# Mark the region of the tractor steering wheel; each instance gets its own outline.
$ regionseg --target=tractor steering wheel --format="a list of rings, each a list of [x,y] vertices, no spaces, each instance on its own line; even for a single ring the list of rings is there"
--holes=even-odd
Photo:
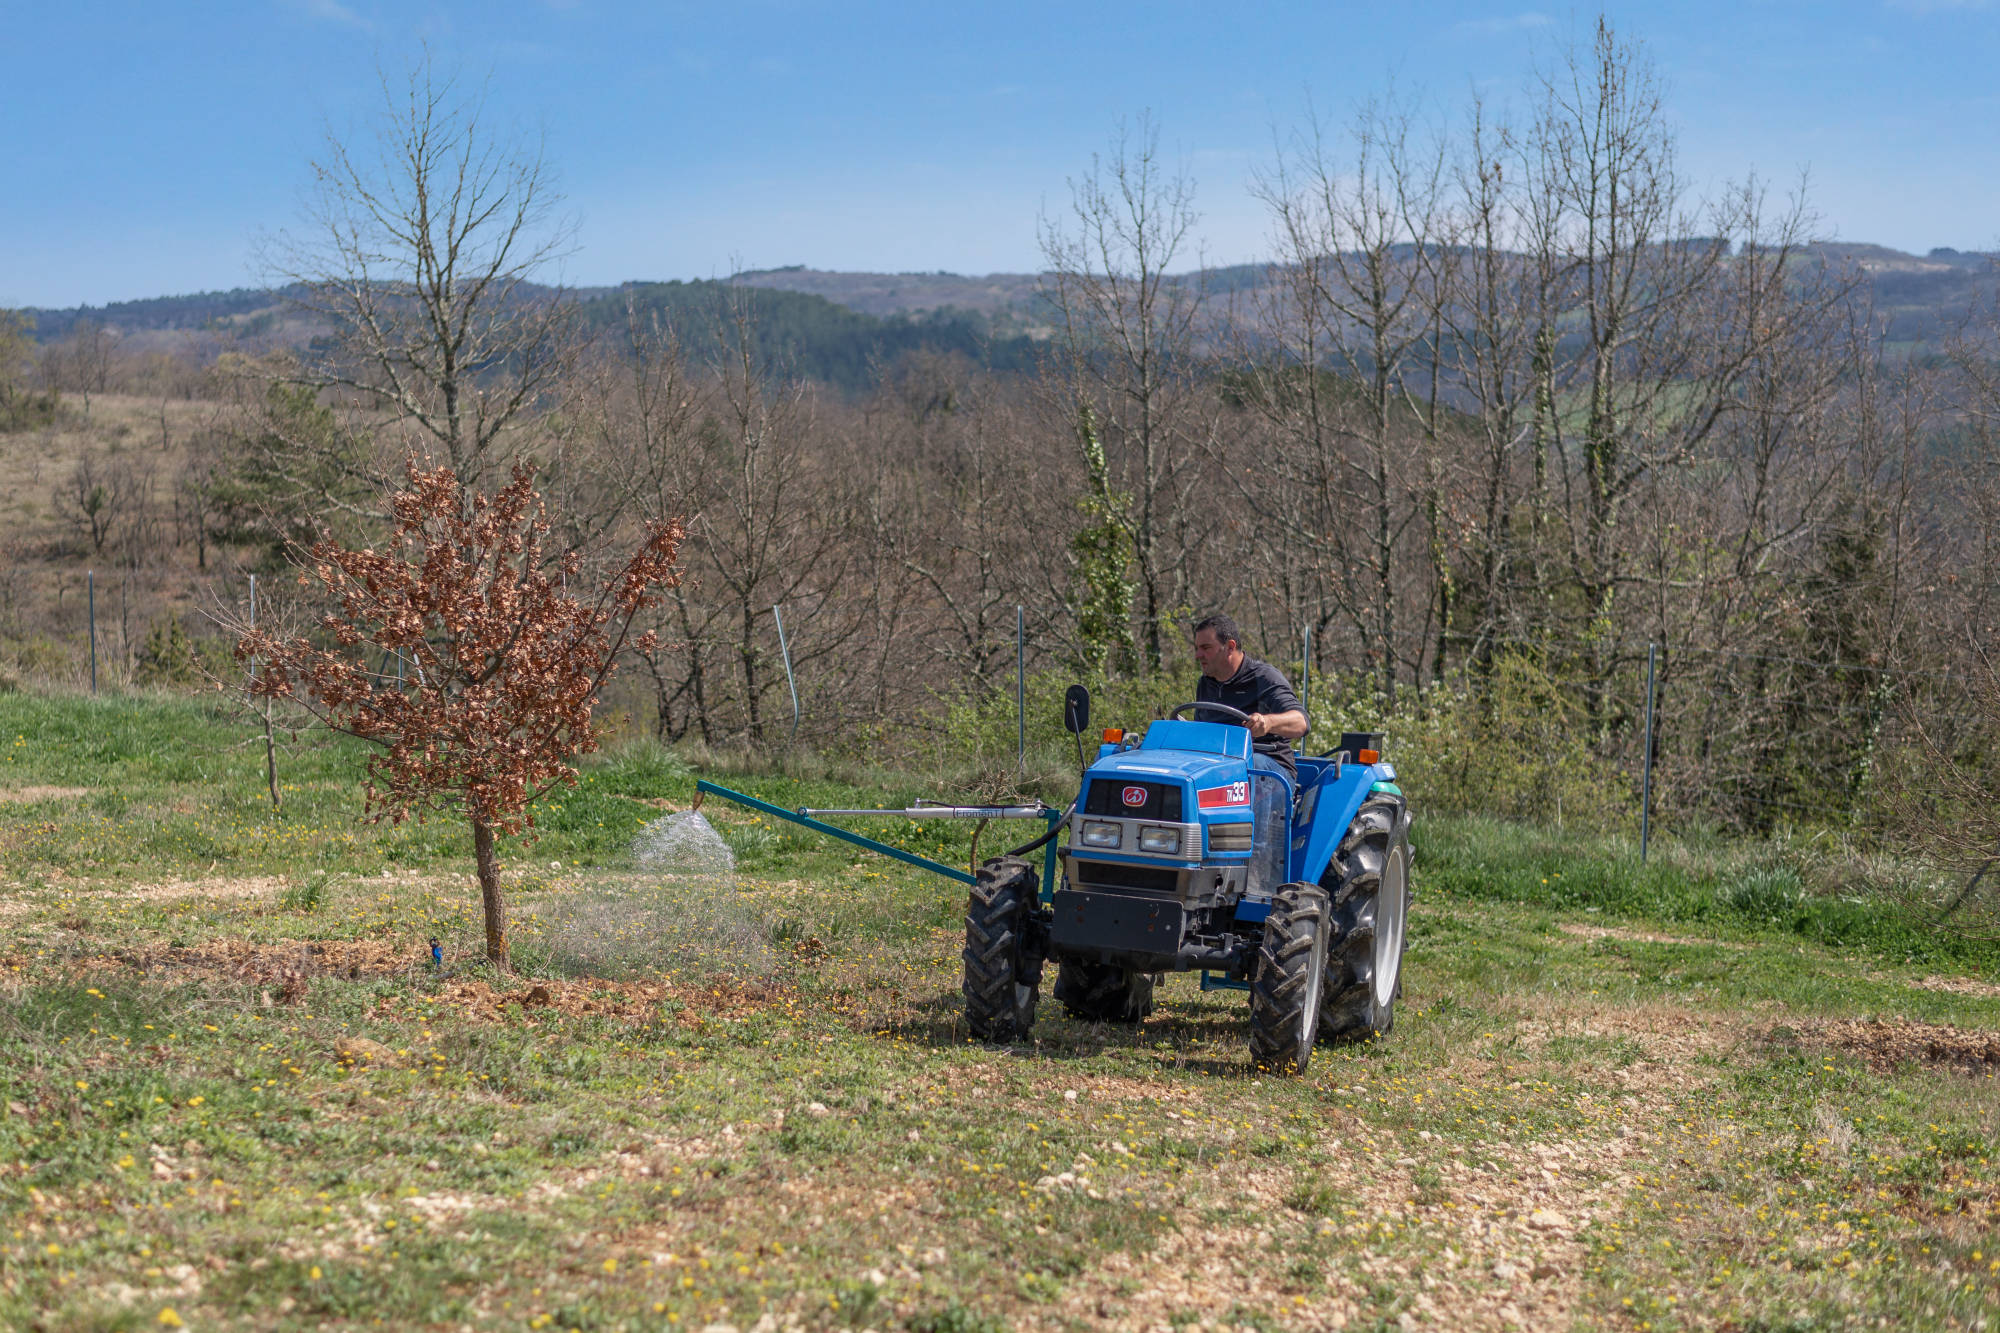
[[[1246,725],[1250,722],[1250,715],[1231,706],[1209,701],[1195,701],[1178,705],[1167,715],[1171,718],[1179,718],[1182,713],[1191,709],[1212,711],[1224,714]]]

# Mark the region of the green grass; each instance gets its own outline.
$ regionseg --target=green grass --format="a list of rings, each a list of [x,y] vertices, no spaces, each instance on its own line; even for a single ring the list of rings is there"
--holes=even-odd
[[[0,787],[84,787],[0,815],[0,1327],[256,1327],[698,1328],[712,1321],[913,1329],[1168,1327],[1500,1326],[1509,1305],[1533,1328],[1971,1328],[2000,1314],[2000,1084],[1920,1060],[1879,1070],[1816,1034],[1829,1018],[1906,1018],[1988,1033],[2000,1028],[2000,993],[1978,988],[1995,959],[1966,941],[1930,942],[1887,912],[1854,916],[1810,892],[1757,896],[1781,858],[1771,849],[1665,842],[1643,870],[1625,844],[1422,816],[1406,991],[1389,1039],[1321,1050],[1304,1080],[1261,1079],[1244,1062],[1241,997],[1170,978],[1155,1016],[1135,1029],[1073,1022],[1046,996],[1034,1043],[997,1051],[966,1041],[957,998],[960,896],[935,878],[732,810],[708,809],[742,859],[726,919],[618,992],[551,978],[554,1006],[468,962],[477,933],[459,830],[360,825],[353,747],[310,745],[286,761],[287,810],[273,818],[242,729],[195,703],[3,697],[10,757]],[[580,891],[647,888],[625,861],[630,829],[691,796],[692,771],[672,753],[630,746],[589,765],[581,788],[548,803],[539,844],[509,850],[508,890],[525,918]],[[787,806],[943,795],[919,778],[809,770],[723,778]],[[883,825],[908,845],[952,862],[968,854],[967,829]],[[434,975],[422,942],[435,932],[452,944],[452,970]],[[385,1061],[334,1058],[355,1037],[389,1048]]]

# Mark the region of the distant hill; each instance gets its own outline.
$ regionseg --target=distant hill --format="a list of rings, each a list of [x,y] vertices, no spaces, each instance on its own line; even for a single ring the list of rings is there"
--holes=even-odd
[[[689,354],[701,357],[716,348],[715,332],[727,320],[731,299],[746,298],[753,317],[757,350],[768,365],[847,389],[865,389],[882,369],[913,351],[955,353],[1000,371],[1024,370],[1033,363],[1035,340],[1021,333],[996,331],[990,318],[982,312],[945,305],[911,313],[869,314],[814,293],[722,281],[633,283],[581,303],[586,321],[595,329],[614,332],[624,329],[633,314],[676,327]]]
[[[1852,263],[1865,275],[1876,316],[1884,321],[1886,336],[1894,353],[1937,344],[1953,321],[1975,303],[1991,305],[2000,293],[2000,253],[1959,251],[1940,247],[1921,257],[1876,245],[1828,243],[1820,248],[1832,261]]]
[[[569,289],[561,294],[580,302],[587,322],[603,331],[623,326],[629,305],[679,324],[690,347],[699,341],[692,331],[713,315],[730,287],[755,289],[759,350],[793,372],[851,389],[865,385],[877,367],[919,349],[961,354],[1000,370],[1031,365],[1036,341],[1050,333],[1051,316],[1040,296],[1040,275],[834,272],[795,266],[742,272],[726,280],[633,282],[614,287]],[[46,343],[67,336],[80,319],[91,318],[115,330],[130,346],[165,349],[232,342],[256,347],[304,345],[327,330],[297,312],[280,289],[240,289],[82,307],[27,311],[35,338]],[[1828,242],[1816,248],[1829,263],[1854,267],[1895,351],[1906,353],[1937,344],[1954,320],[1973,305],[2000,299],[2000,254],[1937,249],[1922,257],[1871,244]],[[1266,281],[1267,268],[1251,263],[1193,274],[1216,296],[1255,289]],[[536,295],[555,296],[555,289],[535,289]]]
[[[968,276],[946,273],[854,273],[814,270],[799,265],[785,268],[747,271],[734,275],[731,281],[747,286],[815,295],[857,311],[878,316],[918,314],[944,309],[972,312],[992,320],[1022,313],[1035,304],[1040,277],[1032,274],[999,274]]]

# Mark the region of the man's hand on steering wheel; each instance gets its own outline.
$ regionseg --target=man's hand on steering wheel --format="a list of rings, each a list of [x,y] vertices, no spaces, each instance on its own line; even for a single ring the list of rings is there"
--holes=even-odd
[[[1219,714],[1244,725],[1255,739],[1270,734],[1269,718],[1265,714],[1247,713],[1228,705],[1207,701],[1194,701],[1179,705],[1170,712],[1169,717],[1177,718],[1183,713],[1189,710]]]
[[[1274,715],[1259,713],[1248,713],[1231,706],[1209,701],[1195,701],[1179,705],[1169,713],[1168,717],[1177,718],[1189,710],[1218,714],[1240,723],[1250,731],[1253,738],[1259,739],[1274,736],[1289,740],[1273,727]],[[1305,721],[1301,713],[1275,714],[1279,721],[1290,717],[1299,719],[1299,734],[1305,734]]]

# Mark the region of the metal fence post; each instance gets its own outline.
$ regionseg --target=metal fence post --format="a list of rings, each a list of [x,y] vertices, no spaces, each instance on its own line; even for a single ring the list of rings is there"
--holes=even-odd
[[[780,609],[779,605],[773,605],[773,611],[780,643],[782,657],[792,701],[793,716],[789,741],[795,744],[800,717],[799,703],[794,675]]]
[[[1310,722],[1311,653],[1312,628],[1309,624],[1304,627],[1303,634],[1300,700]]]
[[[98,661],[97,630],[95,616],[94,569],[87,572],[89,634],[90,648],[90,682],[91,694],[96,695],[98,688]]]
[[[1025,659],[1024,608],[1017,604],[1017,768],[1025,770]]]
[[[1645,863],[1648,857],[1650,825],[1650,791],[1653,762],[1653,737],[1654,729],[1656,645],[1648,643],[1647,694],[1644,730],[1644,747],[1642,789],[1641,862]]]

